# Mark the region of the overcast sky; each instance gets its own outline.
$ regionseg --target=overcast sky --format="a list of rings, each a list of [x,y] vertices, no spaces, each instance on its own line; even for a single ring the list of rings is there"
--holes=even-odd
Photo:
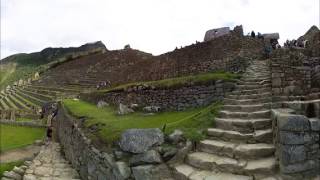
[[[303,34],[313,25],[319,26],[319,0],[156,0],[50,0],[1,0],[1,58],[17,53],[26,53],[39,51],[47,47],[58,47],[79,46],[85,43],[101,40],[110,49],[121,49],[126,44],[130,44],[132,48],[142,50],[156,55],[172,50],[176,47],[188,45],[198,41],[202,41],[206,30],[224,26],[234,27],[235,25],[243,24],[245,33],[254,30],[264,33],[279,32],[281,40],[296,38]]]

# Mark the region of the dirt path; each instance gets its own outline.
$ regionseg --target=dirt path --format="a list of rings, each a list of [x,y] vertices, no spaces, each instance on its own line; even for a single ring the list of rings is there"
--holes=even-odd
[[[36,145],[30,145],[22,148],[6,151],[0,154],[0,162],[3,163],[13,162],[16,161],[23,160],[31,158],[31,159],[37,154],[38,154],[41,148],[40,146]]]

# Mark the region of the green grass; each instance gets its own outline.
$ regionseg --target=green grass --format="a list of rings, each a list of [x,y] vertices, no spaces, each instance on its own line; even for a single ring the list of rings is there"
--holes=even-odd
[[[98,91],[99,92],[104,93],[109,91],[122,90],[127,89],[131,87],[139,85],[143,85],[152,86],[156,88],[167,88],[180,87],[188,85],[197,85],[206,84],[219,80],[230,81],[234,82],[236,79],[240,78],[240,75],[227,72],[211,72],[207,73],[203,73],[199,74],[180,77],[166,79],[154,81],[138,82],[121,85],[107,89]]]
[[[45,129],[41,128],[36,128],[17,126],[12,126],[8,125],[0,124],[0,152],[23,147],[32,144],[35,140],[39,139],[43,139],[45,134]]]
[[[71,115],[78,117],[87,117],[85,126],[90,129],[91,125],[101,124],[98,126],[102,129],[98,133],[94,134],[96,136],[105,143],[109,144],[117,140],[120,136],[123,131],[127,129],[134,128],[158,128],[162,129],[166,124],[165,133],[169,133],[178,128],[187,131],[191,129],[194,130],[200,130],[205,129],[213,124],[214,115],[219,106],[216,104],[206,107],[191,109],[185,111],[169,112],[165,112],[157,113],[154,115],[146,115],[140,112],[137,112],[127,115],[120,116],[116,114],[115,108],[111,107],[107,107],[100,109],[94,105],[87,102],[81,101],[77,101],[69,99],[65,99],[63,102],[64,107],[66,108]],[[194,134],[190,134],[191,139]]]
[[[4,172],[6,171],[10,171],[15,167],[13,166],[18,166],[22,165],[24,161],[15,161],[17,162],[2,163],[0,163],[0,178],[1,178]]]

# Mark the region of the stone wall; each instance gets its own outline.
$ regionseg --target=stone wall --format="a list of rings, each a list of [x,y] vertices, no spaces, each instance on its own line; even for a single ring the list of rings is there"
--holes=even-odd
[[[77,120],[67,114],[65,110],[60,106],[54,126],[56,129],[57,135],[65,154],[66,159],[67,159],[71,162],[73,167],[78,171],[82,179],[102,179],[107,177],[110,179],[116,179],[115,176],[116,167],[113,167],[115,164],[113,156],[105,152],[101,152],[92,145],[91,140],[87,138],[78,125]]]
[[[288,109],[279,109],[275,110],[272,110],[272,114],[274,133],[274,139],[277,150],[276,153],[277,159],[279,157],[280,171],[284,179],[306,179],[309,177],[314,177],[319,174],[320,170],[320,150],[319,146],[320,142],[319,140],[320,126],[320,119],[314,118],[309,119],[303,115],[291,114],[295,111]]]
[[[82,118],[76,118],[68,114],[67,110],[59,103],[59,110],[57,116],[53,122],[55,138],[59,140],[66,158],[79,173],[83,180],[99,179],[118,180],[131,179],[142,180],[154,180],[171,179],[174,175],[170,168],[169,164],[182,163],[185,157],[192,148],[192,142],[186,141],[177,131],[165,138],[164,135],[160,129],[132,129],[126,130],[122,135],[118,146],[114,142],[114,146],[110,147],[103,143],[98,144],[89,138],[88,132],[83,128],[82,124],[85,120]]]
[[[303,50],[295,49],[280,49],[275,52],[271,60],[272,84],[272,89],[274,102],[282,100],[291,100],[289,99],[278,99],[279,96],[285,97],[294,96],[301,96],[304,98],[296,99],[294,100],[302,100],[313,92],[320,92],[320,57],[308,57],[303,54]]]
[[[117,105],[121,102],[121,103],[129,105],[132,104],[137,104],[142,107],[147,106],[159,106],[163,110],[182,110],[190,108],[205,106],[217,101],[222,100],[226,92],[231,92],[235,87],[234,83],[230,82],[216,81],[206,85],[202,85],[186,86],[177,88],[161,89],[160,88],[156,89],[151,87],[137,86],[126,89],[128,90],[123,90],[110,92],[100,95],[80,95],[81,98],[96,104],[101,100],[105,101],[112,104]]]
[[[36,127],[47,127],[40,121],[18,121],[8,120],[0,119],[0,124],[5,124],[17,126],[21,126]]]

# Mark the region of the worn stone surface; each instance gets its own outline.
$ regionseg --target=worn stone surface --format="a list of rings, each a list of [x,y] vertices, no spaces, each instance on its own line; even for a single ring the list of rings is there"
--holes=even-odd
[[[150,150],[141,154],[133,155],[129,162],[131,166],[141,165],[146,164],[158,164],[162,162],[160,154],[156,151],[154,150]]]
[[[35,179],[48,178],[55,179],[53,178],[60,179],[79,179],[80,177],[77,171],[74,169],[72,167],[64,158],[61,154],[61,149],[58,143],[54,143],[52,142],[42,147],[41,151],[33,161],[26,171],[25,176],[24,174],[24,179],[28,180],[29,179]]]
[[[164,136],[160,129],[128,129],[121,135],[121,139],[119,144],[121,149],[124,151],[135,153],[141,153],[145,152],[151,148],[153,146],[157,145],[161,145],[164,141]]]

